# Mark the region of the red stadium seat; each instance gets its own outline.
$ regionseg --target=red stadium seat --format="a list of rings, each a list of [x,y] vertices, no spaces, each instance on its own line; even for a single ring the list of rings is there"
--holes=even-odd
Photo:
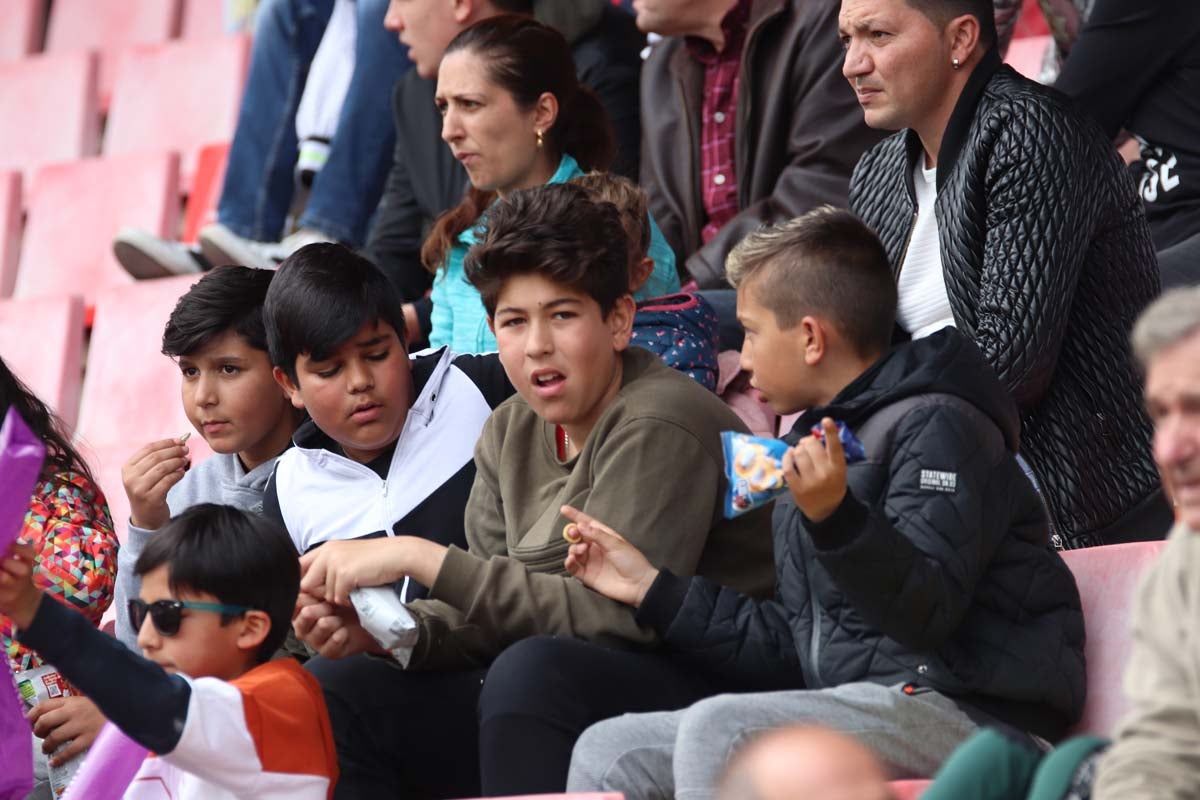
[[[223,183],[226,164],[230,147],[228,143],[205,146],[199,153],[196,171],[187,200],[183,230],[181,241],[188,243],[197,243],[199,230],[206,225],[216,221],[216,212]]]
[[[28,204],[28,217],[14,294],[20,297],[63,292],[65,286],[83,295],[90,305],[100,288],[133,282],[116,261],[110,248],[113,237],[123,226],[137,226],[163,237],[175,236],[178,216],[178,156],[168,153],[85,160],[47,166],[37,173]]]
[[[127,48],[119,62],[103,149],[106,156],[155,150],[171,150],[180,152],[184,192],[190,189],[200,150],[211,143],[231,141],[236,123],[249,60],[249,38],[243,35]]]
[[[36,395],[53,408],[68,426],[74,426],[78,413],[82,377],[83,319],[84,311],[82,299],[75,295],[60,295],[49,297],[0,301],[0,354],[12,370]]]
[[[16,62],[0,64],[0,128],[0,169],[19,169],[24,171],[27,186],[36,167],[46,163],[76,159],[96,154],[99,146],[99,118],[96,102],[96,64],[94,54],[79,53],[67,55],[40,55]]]
[[[1159,541],[1113,545],[1065,551],[1062,555],[1075,577],[1082,600],[1087,637],[1085,652],[1087,667],[1088,692],[1083,715],[1073,732],[1110,736],[1126,707],[1122,677],[1131,642],[1131,626],[1134,594],[1143,573],[1157,558],[1166,543]]]
[[[23,220],[21,200],[21,174],[15,171],[0,171],[0,298],[11,297],[14,288],[19,255]]]
[[[1013,40],[1010,45],[1004,61],[1030,80],[1037,80],[1041,70],[1044,56],[1052,40],[1051,36],[1033,36]]]
[[[97,296],[93,331],[89,349],[76,438],[107,495],[119,535],[123,540],[127,527],[128,507],[120,477],[121,466],[134,452],[150,441],[178,436],[192,429],[180,404],[179,373],[174,363],[160,352],[163,328],[179,297],[198,279],[194,275],[137,282],[131,285],[106,289]],[[202,438],[196,434],[187,441],[195,464],[212,452]]]
[[[58,53],[92,50],[99,53],[99,96],[101,108],[107,108],[113,85],[116,62],[122,50],[130,45],[164,42],[173,38],[179,31],[181,0],[143,0],[139,3],[128,0],[54,0],[46,38],[46,51]]]
[[[4,22],[0,27],[0,61],[17,60],[40,50],[43,30],[43,24],[47,0],[0,0],[0,18]]]

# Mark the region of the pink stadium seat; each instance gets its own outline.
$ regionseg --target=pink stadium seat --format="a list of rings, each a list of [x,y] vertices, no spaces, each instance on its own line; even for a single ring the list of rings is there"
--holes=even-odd
[[[85,160],[47,166],[37,173],[28,204],[28,217],[16,283],[16,295],[21,297],[62,292],[66,286],[83,295],[90,306],[97,292],[104,287],[128,283],[133,280],[112,257],[111,239],[124,226],[137,226],[163,237],[175,236],[178,213],[178,156],[168,153]]]
[[[0,301],[0,354],[21,380],[40,398],[52,407],[68,426],[74,426],[78,413],[82,377],[83,319],[83,302],[77,295],[60,295],[49,297]]]
[[[904,780],[900,781],[894,781],[889,784],[893,800],[917,800],[929,785],[932,782],[925,780]]]
[[[100,54],[99,97],[102,108],[108,108],[116,62],[120,52],[129,45],[164,42],[176,36],[179,30],[181,0],[54,0],[46,40],[46,51],[60,53],[90,50]]]
[[[227,142],[203,147],[199,153],[196,171],[187,200],[183,230],[181,241],[189,243],[197,243],[199,230],[206,225],[216,221],[216,213],[224,178],[225,169],[230,147]]]
[[[1082,600],[1087,636],[1086,649],[1088,693],[1083,716],[1072,732],[1109,736],[1126,708],[1122,677],[1131,642],[1130,628],[1134,595],[1144,570],[1156,560],[1165,543],[1160,541],[1123,544],[1066,551],[1061,554],[1075,577]]]
[[[99,118],[96,102],[96,56],[85,53],[67,55],[41,55],[14,62],[0,64],[0,130],[0,169],[19,169],[24,171],[27,185],[36,167],[49,162],[75,159],[96,154],[99,144]]]
[[[1049,35],[1027,37],[1013,40],[1010,45],[1004,61],[1027,78],[1037,80],[1040,72],[1044,55],[1052,40]]]
[[[225,35],[224,5],[227,0],[184,0],[182,22],[180,32],[180,39],[201,39]]]
[[[1038,0],[1023,0],[1021,14],[1015,27],[1014,34],[1015,39],[1024,38],[1032,36],[1044,36],[1050,33],[1049,27]]]
[[[11,297],[14,288],[18,262],[23,221],[21,199],[21,173],[14,171],[0,171],[0,298]]]
[[[114,155],[153,150],[171,150],[180,152],[184,192],[190,189],[200,149],[212,143],[231,141],[236,123],[249,59],[249,38],[244,35],[127,48],[119,62],[103,149],[104,154]]]
[[[0,18],[4,21],[0,28],[0,61],[18,60],[39,50],[41,46],[46,0],[0,0]]]
[[[121,465],[137,450],[150,441],[177,436],[192,430],[180,403],[178,368],[160,352],[162,330],[178,299],[197,279],[194,275],[146,281],[107,289],[98,293],[76,437],[108,496],[120,537],[124,538],[129,510],[120,478]],[[212,452],[202,438],[196,434],[187,441],[195,464]]]

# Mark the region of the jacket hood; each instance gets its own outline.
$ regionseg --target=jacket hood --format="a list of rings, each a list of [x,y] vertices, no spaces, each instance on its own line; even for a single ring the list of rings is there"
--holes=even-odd
[[[1020,420],[1016,404],[974,342],[951,326],[926,337],[898,345],[848,385],[826,406],[808,410],[798,420],[788,437],[794,439],[806,432],[824,416],[843,421],[853,429],[882,408],[911,396],[936,393],[954,395],[970,403],[994,421],[1001,431],[1010,450],[1017,452],[1020,440]]]

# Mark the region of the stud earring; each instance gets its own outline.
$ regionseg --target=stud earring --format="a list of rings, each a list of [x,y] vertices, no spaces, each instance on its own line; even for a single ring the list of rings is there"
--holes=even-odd
[[[544,144],[544,133],[540,130],[536,130],[536,145],[539,149],[543,148]]]
[[[961,67],[961,62],[959,58],[955,57],[952,61],[952,65],[955,70],[959,70]]]

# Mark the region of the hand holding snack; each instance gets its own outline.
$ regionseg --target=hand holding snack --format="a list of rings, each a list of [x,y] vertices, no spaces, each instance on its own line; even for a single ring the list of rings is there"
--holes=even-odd
[[[426,586],[432,585],[444,559],[446,550],[443,545],[416,536],[398,536],[360,540],[327,542],[301,557],[301,591],[345,607],[350,604],[349,593],[357,588],[385,585],[408,577]]]
[[[122,480],[130,503],[131,523],[137,527],[149,530],[159,530],[170,518],[170,511],[166,502],[167,492],[182,479],[190,465],[190,455],[185,443],[191,432],[176,438],[160,440],[146,445],[136,452],[122,468]]]
[[[828,518],[841,503],[847,490],[847,461],[843,444],[834,421],[828,417],[821,419],[821,435],[816,432],[804,438],[784,455],[782,464],[788,487],[797,505],[811,521],[820,522]]]
[[[35,585],[32,579],[32,574],[36,560],[36,553],[31,543],[17,540],[0,558],[0,613],[10,618],[17,628],[26,628],[31,624],[42,599],[42,593]]]
[[[33,727],[34,734],[43,740],[42,751],[51,756],[49,761],[50,767],[58,767],[76,756],[85,752],[95,740],[106,720],[96,705],[86,697],[76,695],[46,700],[38,704],[26,715]]]
[[[790,481],[787,464],[791,464],[794,472],[796,449],[814,445],[824,453],[826,439],[835,442],[842,456],[844,484],[844,464],[864,460],[865,452],[861,443],[844,423],[824,418],[822,425],[812,426],[812,437],[805,437],[794,449],[782,440],[758,437],[731,431],[722,432],[722,437],[728,486],[724,514],[726,518],[732,518],[765,504],[789,489]]]
[[[352,608],[348,608],[321,601],[301,593],[297,606],[298,610],[293,618],[293,628],[298,638],[321,655],[334,660],[365,652],[384,652],[359,622],[357,615]]]
[[[564,538],[572,542],[564,565],[568,572],[589,588],[614,600],[638,607],[659,573],[636,547],[610,528],[571,506],[562,506],[561,513],[572,522],[564,531]]]

